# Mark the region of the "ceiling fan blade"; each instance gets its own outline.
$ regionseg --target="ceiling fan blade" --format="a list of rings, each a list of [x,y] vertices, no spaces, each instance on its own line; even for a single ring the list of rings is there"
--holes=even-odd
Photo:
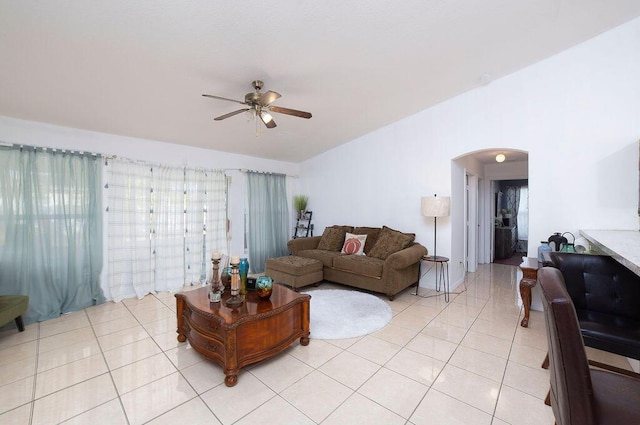
[[[236,100],[218,96],[206,94],[202,94],[202,96],[216,99],[229,101],[242,104],[244,105],[247,103],[240,101]]]
[[[270,90],[260,96],[259,103],[264,106],[269,105],[282,96],[278,93]]]
[[[292,109],[280,107],[278,106],[271,106],[270,105],[269,110],[273,112],[285,114],[308,119],[312,117],[312,113]]]
[[[275,122],[271,116],[267,114],[261,113],[259,115],[260,118],[267,128],[274,128],[277,126]],[[266,114],[266,118],[265,116]]]
[[[213,119],[217,121],[223,120],[230,117],[237,115],[246,111],[250,110],[250,108],[242,108],[244,109],[237,110],[223,115],[215,118]]]

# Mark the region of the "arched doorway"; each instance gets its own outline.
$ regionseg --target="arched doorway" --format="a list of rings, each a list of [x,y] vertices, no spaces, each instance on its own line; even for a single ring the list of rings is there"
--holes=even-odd
[[[467,153],[452,160],[452,197],[464,200],[463,212],[459,214],[457,223],[452,222],[452,251],[457,250],[465,260],[465,269],[470,272],[475,271],[478,263],[489,263],[495,259],[496,249],[496,229],[503,218],[502,209],[512,209],[511,214],[515,213],[513,205],[503,207],[497,202],[500,198],[496,195],[500,190],[500,181],[528,182],[528,152],[519,150],[494,148]],[[523,248],[524,244],[516,245],[514,240],[513,252]],[[495,157],[500,154],[505,156],[504,161],[498,162]],[[510,222],[502,221],[502,227],[512,227]],[[522,230],[528,230],[528,224],[521,223]],[[513,230],[516,242],[518,237],[517,228]]]

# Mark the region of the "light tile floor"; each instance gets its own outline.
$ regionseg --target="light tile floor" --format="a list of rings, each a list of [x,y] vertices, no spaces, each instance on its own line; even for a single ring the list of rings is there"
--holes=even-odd
[[[446,304],[442,296],[422,288],[418,298],[410,287],[390,303],[395,316],[385,328],[371,335],[347,340],[314,340],[305,348],[297,343],[273,359],[242,369],[237,386],[226,388],[222,370],[176,339],[175,296],[166,293],[97,306],[56,319],[28,326],[24,333],[11,330],[0,333],[0,423],[5,424],[226,424],[322,424],[550,425],[555,422],[550,408],[543,404],[549,385],[548,372],[540,368],[547,350],[542,312],[532,311],[529,329],[519,327],[522,311],[518,305],[518,283],[521,276],[517,267],[493,264],[481,266],[478,272],[469,274]],[[590,357],[628,368],[628,361],[615,355],[589,350]]]

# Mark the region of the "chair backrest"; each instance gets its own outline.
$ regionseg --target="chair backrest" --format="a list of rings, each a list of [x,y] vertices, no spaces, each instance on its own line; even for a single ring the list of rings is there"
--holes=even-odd
[[[551,265],[561,270],[569,294],[576,310],[585,310],[625,317],[636,320],[640,320],[640,277],[611,257],[602,255],[579,254],[559,252],[550,252]]]
[[[588,362],[574,306],[565,287],[563,276],[559,269],[544,267],[538,271],[538,282],[542,290],[549,349],[549,365],[551,389],[551,403],[557,425],[596,425],[593,409],[593,396],[592,385]]]

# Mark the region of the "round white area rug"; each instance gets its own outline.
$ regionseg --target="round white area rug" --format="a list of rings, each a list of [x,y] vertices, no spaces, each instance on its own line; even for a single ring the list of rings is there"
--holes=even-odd
[[[329,289],[325,290],[319,289],[304,292],[311,295],[310,308],[310,337],[314,339],[343,339],[356,337],[372,333],[384,327],[392,319],[392,311],[388,304],[375,296],[353,290]]]

